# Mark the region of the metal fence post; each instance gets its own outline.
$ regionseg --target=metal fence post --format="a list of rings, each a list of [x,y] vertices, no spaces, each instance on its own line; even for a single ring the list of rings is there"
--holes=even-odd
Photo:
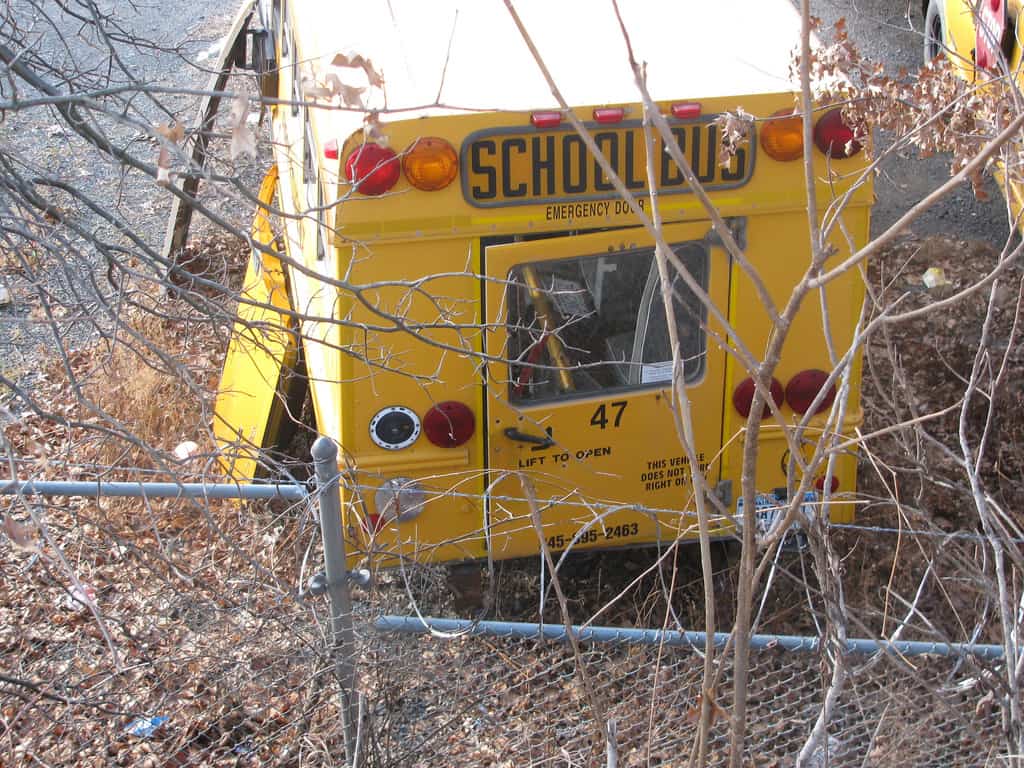
[[[342,525],[337,445],[329,437],[321,436],[313,443],[311,451],[314,462],[318,488],[321,530],[323,541],[326,574],[331,616],[332,653],[340,687],[340,705],[346,752],[346,764],[353,768],[356,757],[357,694],[355,686],[355,645],[344,536]]]

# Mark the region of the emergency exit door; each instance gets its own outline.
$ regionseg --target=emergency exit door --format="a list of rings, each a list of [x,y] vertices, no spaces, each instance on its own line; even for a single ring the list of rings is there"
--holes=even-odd
[[[691,468],[676,430],[672,395],[673,355],[653,240],[644,230],[633,229],[490,246],[485,251],[489,367],[488,397],[489,542],[494,558],[535,555],[539,543],[528,496],[534,493],[544,539],[552,550],[630,546],[696,535]],[[691,286],[670,263],[672,298],[682,374],[691,406],[699,462],[710,484],[717,482],[726,355],[712,336],[725,337],[698,294],[702,291],[727,315],[729,257],[715,242],[708,222],[667,226],[662,230],[677,263],[691,276]]]

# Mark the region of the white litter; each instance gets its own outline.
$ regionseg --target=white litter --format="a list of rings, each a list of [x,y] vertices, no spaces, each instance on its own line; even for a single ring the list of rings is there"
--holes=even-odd
[[[64,608],[78,612],[88,611],[89,603],[95,603],[96,591],[93,586],[81,581],[81,589],[77,586],[64,596]]]
[[[196,57],[196,62],[201,63],[209,59],[216,59],[219,55],[225,43],[224,39],[221,39],[211,45],[205,50],[200,52]]]
[[[194,441],[184,441],[175,447],[173,452],[175,457],[179,460],[182,461],[186,460],[196,454],[199,450],[199,446]]]
[[[922,277],[922,281],[928,289],[933,289],[941,286],[950,285],[943,269],[938,267],[933,267],[926,270]]]

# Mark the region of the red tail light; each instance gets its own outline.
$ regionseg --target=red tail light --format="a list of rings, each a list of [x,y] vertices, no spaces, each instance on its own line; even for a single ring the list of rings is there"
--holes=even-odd
[[[468,441],[475,432],[475,418],[471,409],[463,403],[455,401],[445,401],[430,408],[423,418],[423,430],[429,441],[437,446],[446,448],[457,447]]]
[[[785,399],[794,412],[802,414],[806,413],[817,396],[829,378],[826,372],[816,369],[808,369],[795,374],[787,385],[785,392]],[[819,413],[831,407],[835,399],[836,391],[834,383],[824,395],[814,413]]]
[[[401,174],[401,165],[394,150],[370,142],[356,148],[348,157],[345,164],[346,177],[361,194],[373,196],[380,195],[390,190],[397,182]]]
[[[1004,0],[987,0],[976,5],[977,18],[975,24],[975,59],[978,67],[984,69],[993,69],[997,66],[1001,51],[1001,46],[1007,22],[1007,11]]]
[[[748,377],[741,382],[735,389],[732,396],[733,405],[744,418],[749,417],[756,388],[753,379]],[[778,406],[783,403],[783,388],[780,382],[773,377],[770,384],[770,393],[773,402]],[[765,403],[761,418],[767,418],[771,412],[770,404]]]
[[[830,493],[834,494],[838,490],[840,485],[839,480],[836,476],[832,475],[830,481]],[[825,481],[825,476],[819,476],[815,482],[815,488],[820,492],[824,493]]]
[[[850,157],[858,153],[862,148],[853,129],[845,123],[842,117],[841,110],[835,109],[825,113],[817,122],[814,128],[814,140],[816,145],[821,152],[834,158],[840,159]]]
[[[339,147],[337,139],[333,138],[326,141],[323,146],[323,150],[324,158],[336,160],[339,158]]]

